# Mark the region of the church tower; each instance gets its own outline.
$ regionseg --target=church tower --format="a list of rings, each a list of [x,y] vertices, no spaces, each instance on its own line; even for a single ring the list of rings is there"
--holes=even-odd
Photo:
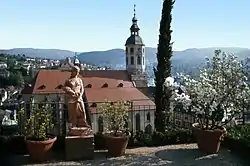
[[[145,61],[145,46],[142,39],[139,34],[140,29],[137,23],[138,21],[136,17],[136,13],[135,6],[134,4],[134,15],[132,19],[132,24],[130,28],[130,36],[127,40],[125,45],[126,53],[126,69],[129,74],[130,74],[131,78],[131,80],[135,82],[136,87],[147,87],[147,79],[145,71],[146,66]]]
[[[81,70],[81,64],[78,58],[77,57],[77,53],[75,52],[74,60],[73,63],[74,65],[79,67]]]

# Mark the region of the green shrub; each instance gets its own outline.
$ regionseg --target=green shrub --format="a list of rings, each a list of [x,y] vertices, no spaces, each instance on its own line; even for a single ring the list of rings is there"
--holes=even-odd
[[[144,133],[143,131],[140,131],[132,134],[128,146],[132,147],[137,146],[159,146],[176,144],[191,143],[195,142],[191,131],[186,129],[180,129],[168,128],[165,133],[155,131],[151,134]]]
[[[248,125],[239,125],[231,127],[227,129],[228,133],[224,140],[223,145],[228,148],[233,152],[234,152],[248,161],[249,161],[249,157],[248,155],[250,151],[250,124],[246,124]]]
[[[250,124],[245,124],[247,125],[237,125],[232,127],[228,129],[228,133],[227,138],[234,140],[237,140],[244,143],[246,145],[244,146],[249,146],[250,148]]]

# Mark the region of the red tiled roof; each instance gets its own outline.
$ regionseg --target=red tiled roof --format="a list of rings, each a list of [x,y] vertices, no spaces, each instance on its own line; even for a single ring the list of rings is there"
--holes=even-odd
[[[134,100],[133,105],[154,105],[154,103],[145,95],[136,88],[134,87],[132,82],[129,78],[129,74],[125,71],[119,70],[98,70],[96,71],[84,71],[84,74],[80,76],[83,78],[84,83],[87,97],[89,102],[103,102],[106,100],[111,101],[126,100],[130,100],[130,101]],[[21,94],[37,94],[60,93],[64,93],[62,89],[59,89],[60,85],[64,85],[64,83],[70,76],[70,71],[52,70],[40,70],[36,76],[31,86],[26,86]],[[87,88],[88,84],[92,85],[91,88]],[[104,83],[108,85],[107,87],[103,87]],[[122,83],[123,86],[118,86]]]
[[[70,77],[70,73],[69,71],[57,70],[40,70],[36,76],[36,77],[30,87],[27,85],[22,92],[22,94],[35,94],[60,93],[64,93],[61,89],[57,87],[60,85],[64,85],[65,81]],[[120,83],[122,83],[124,88],[125,87],[133,87],[133,83],[129,80],[129,77],[126,71],[118,70],[102,70],[98,71],[84,71],[84,74],[80,76],[83,78],[84,84],[86,86],[91,83],[92,87],[90,88],[102,88],[102,86],[106,83],[108,84],[108,88],[117,88]],[[45,86],[44,89],[40,87]]]
[[[89,102],[101,102],[105,100],[111,101],[128,100],[148,100],[148,97],[146,96],[136,88],[132,87],[133,88],[117,88],[113,89],[109,88],[93,89],[89,88],[90,89],[85,89],[87,97]]]

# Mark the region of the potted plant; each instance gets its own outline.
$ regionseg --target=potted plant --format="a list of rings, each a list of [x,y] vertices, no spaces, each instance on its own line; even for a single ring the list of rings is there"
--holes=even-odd
[[[48,133],[48,131],[52,130],[53,128],[51,109],[47,106],[43,106],[40,108],[36,108],[32,109],[32,112],[29,118],[26,119],[24,125],[24,130],[25,140],[30,157],[34,160],[39,161],[43,161],[48,159],[54,143],[57,139],[58,138]]]
[[[104,126],[104,132],[105,144],[108,151],[109,156],[119,156],[125,154],[125,152],[130,136],[130,134],[127,129],[128,115],[128,111],[130,107],[130,106],[129,102],[123,101],[120,101],[116,102],[106,102],[100,105],[98,110],[102,111]]]
[[[181,75],[182,84],[186,87],[186,94],[180,94],[174,93],[174,104],[180,106],[180,103],[184,110],[192,113],[195,117],[197,122],[192,125],[194,135],[195,135],[199,149],[207,153],[217,153],[220,147],[220,143],[226,133],[226,127],[235,117],[240,115],[248,109],[250,92],[248,83],[247,82],[247,77],[243,62],[238,61],[235,55],[223,53],[219,50],[215,50],[215,54],[210,63],[206,68],[200,71],[199,77],[195,80],[189,76]],[[169,87],[169,81],[165,85]]]

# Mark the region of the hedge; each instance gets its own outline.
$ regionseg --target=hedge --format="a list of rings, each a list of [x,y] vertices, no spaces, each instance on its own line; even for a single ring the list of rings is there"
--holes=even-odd
[[[249,158],[250,148],[250,124],[245,124],[247,125],[239,125],[228,128],[228,133],[224,140],[223,145],[230,149],[233,152],[237,154],[246,160],[250,160]]]
[[[168,128],[165,133],[157,132],[153,132],[152,134],[148,134],[142,131],[140,131],[133,133],[131,131],[131,136],[128,145],[129,148],[135,147],[152,146],[159,146],[175,144],[192,143],[196,142],[195,141],[191,131],[186,129],[180,129]],[[95,149],[105,149],[105,140],[102,134],[101,133],[97,133],[96,135],[95,133]]]

